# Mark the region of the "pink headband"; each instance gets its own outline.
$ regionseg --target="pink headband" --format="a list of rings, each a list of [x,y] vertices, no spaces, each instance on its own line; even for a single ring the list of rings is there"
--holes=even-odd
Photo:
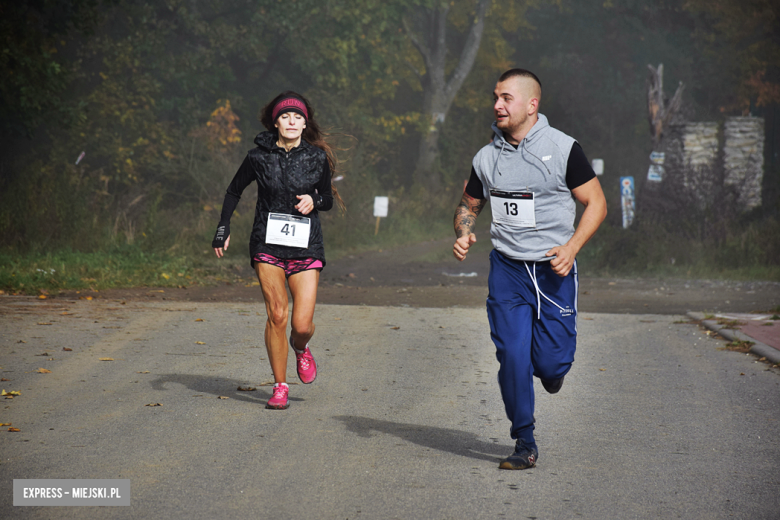
[[[291,97],[283,99],[274,106],[272,113],[272,120],[276,121],[277,117],[282,113],[290,111],[300,113],[308,122],[308,114],[305,103],[299,99]]]

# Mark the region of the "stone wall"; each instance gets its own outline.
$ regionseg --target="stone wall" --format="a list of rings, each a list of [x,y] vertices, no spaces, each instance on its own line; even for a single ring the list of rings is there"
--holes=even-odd
[[[764,169],[764,119],[753,117],[733,117],[727,119],[724,126],[724,152],[725,184],[737,186],[740,194],[740,202],[746,210],[756,207],[761,205],[761,194]]]
[[[683,141],[683,164],[689,168],[705,168],[712,169],[715,164],[717,158],[719,146],[718,134],[719,128],[719,124],[714,122],[685,123],[682,137]]]
[[[714,122],[704,122],[686,123],[670,126],[663,148],[666,153],[665,168],[670,175],[683,175],[683,186],[695,193],[698,200],[705,204],[711,203],[723,176],[725,185],[735,186],[739,193],[739,203],[744,211],[761,205],[763,172],[764,168],[764,119],[753,117],[729,117],[722,126],[723,136],[723,164],[718,163],[721,144],[720,136],[721,124]]]

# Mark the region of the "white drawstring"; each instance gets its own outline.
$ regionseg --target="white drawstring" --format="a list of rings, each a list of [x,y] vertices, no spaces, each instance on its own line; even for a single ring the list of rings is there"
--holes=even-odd
[[[498,162],[502,153],[503,153],[505,144],[506,144],[506,142],[502,137],[501,149],[498,154],[496,158],[496,160],[494,164],[493,176],[495,179],[495,174],[497,170],[501,176],[501,173],[499,169],[498,171],[497,169]]]
[[[552,174],[544,161],[537,156],[531,152],[525,144],[527,142],[527,138],[524,138],[522,143],[522,147],[524,151],[535,158],[540,162],[541,162],[547,171],[549,175],[553,175]]]
[[[559,305],[542,292],[539,287],[538,284],[535,271],[536,264],[535,260],[533,263],[534,267],[533,274],[529,268],[526,261],[523,262],[532,281],[535,287],[537,295],[537,319],[540,320],[541,304],[541,296],[542,296],[557,307],[563,311],[565,311],[565,309]]]

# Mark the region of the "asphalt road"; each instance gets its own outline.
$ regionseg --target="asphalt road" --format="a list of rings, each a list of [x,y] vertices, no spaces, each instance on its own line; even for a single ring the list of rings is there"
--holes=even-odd
[[[22,431],[0,431],[0,518],[321,518],[325,519],[424,518],[600,518],[779,518],[780,498],[780,373],[751,356],[730,351],[681,316],[581,314],[578,356],[561,392],[553,397],[537,387],[537,436],[541,456],[537,468],[519,472],[497,470],[498,461],[513,450],[494,374],[497,369],[484,308],[417,308],[319,305],[317,337],[311,344],[321,372],[313,385],[291,385],[291,406],[287,411],[265,410],[272,377],[262,342],[264,311],[259,304],[166,302],[44,301],[3,296],[0,301],[0,386],[23,394],[1,403],[0,420]],[[131,507],[13,507],[12,480],[33,478],[131,479]],[[251,385],[256,391],[237,392],[238,385]],[[297,381],[290,363],[290,381]]]

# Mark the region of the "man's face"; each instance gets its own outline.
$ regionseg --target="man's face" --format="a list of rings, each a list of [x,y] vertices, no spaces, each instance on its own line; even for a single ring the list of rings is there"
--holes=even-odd
[[[494,98],[494,113],[498,128],[505,132],[512,133],[523,126],[528,121],[529,113],[533,113],[533,109],[528,90],[522,81],[517,78],[510,78],[505,81],[497,83],[496,87],[493,94]]]

